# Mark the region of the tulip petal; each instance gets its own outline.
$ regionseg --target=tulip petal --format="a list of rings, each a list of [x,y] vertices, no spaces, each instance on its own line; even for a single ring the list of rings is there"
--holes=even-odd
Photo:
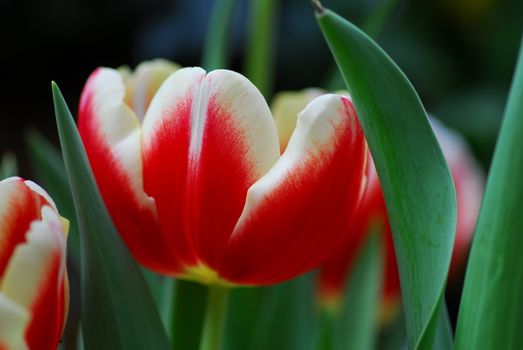
[[[267,284],[279,282],[315,267],[325,259],[340,238],[363,194],[367,154],[366,144],[351,102],[345,97],[330,94],[319,97],[312,101],[298,117],[297,127],[289,142],[287,149],[272,169],[249,189],[246,204],[226,251],[220,273],[230,281],[251,284]]]
[[[281,154],[285,151],[285,150],[292,134],[295,129],[297,120],[298,113],[301,112],[306,105],[315,98],[325,93],[322,89],[310,89],[296,92],[292,91],[280,92],[274,97],[271,105],[271,109],[278,133]]]
[[[0,350],[22,350],[27,348],[24,335],[29,319],[29,314],[27,310],[4,295],[0,292]]]
[[[245,77],[231,71],[217,70],[207,74],[201,68],[186,68],[178,71],[167,80],[157,93],[144,120],[144,182],[147,193],[155,198],[158,205],[160,221],[166,237],[171,237],[172,247],[178,252],[185,266],[192,266],[201,263],[215,267],[243,209],[247,190],[252,184],[269,170],[279,157],[277,133],[268,107],[260,92]]]
[[[0,280],[3,276],[9,260],[16,246],[26,240],[26,233],[32,221],[40,218],[40,209],[42,205],[47,204],[54,205],[45,192],[35,184],[17,177],[13,177],[0,181],[0,232],[2,236],[0,242]]]
[[[157,59],[149,61],[143,62],[137,66],[134,72],[130,72],[127,70],[119,70],[122,75],[126,89],[125,100],[128,106],[133,109],[140,121],[142,121],[153,97],[165,80],[174,72],[180,68],[179,65],[163,59]]]
[[[82,94],[79,111],[79,128],[93,172],[107,207],[116,226],[135,258],[143,264],[154,269],[160,266],[173,265],[173,260],[159,235],[146,233],[155,233],[159,231],[154,200],[145,194],[143,187],[141,150],[142,146],[140,124],[135,114],[124,102],[125,90],[121,75],[115,70],[100,67],[91,75]]]
[[[31,319],[25,334],[30,349],[56,349],[62,332],[68,299],[65,278],[65,254],[66,247],[65,236],[60,218],[50,206],[43,206],[41,210],[42,221],[33,221],[26,237],[27,241],[17,246],[10,260],[0,287],[0,292],[13,301],[30,311]]]

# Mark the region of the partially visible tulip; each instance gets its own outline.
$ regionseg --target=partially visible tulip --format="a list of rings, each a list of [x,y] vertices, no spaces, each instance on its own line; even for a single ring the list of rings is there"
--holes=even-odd
[[[320,299],[323,307],[334,311],[339,308],[346,279],[372,226],[382,229],[384,245],[384,277],[380,313],[381,320],[385,322],[396,314],[400,301],[400,285],[391,231],[387,215],[385,203],[374,164],[371,159],[368,163],[368,183],[362,203],[342,241],[321,268],[319,278]],[[451,264],[450,279],[464,268],[481,201],[484,179],[481,171],[464,141],[459,135],[445,127],[433,118],[431,124],[440,143],[454,180],[457,194],[458,216],[456,239]],[[315,97],[322,94],[321,90],[308,89],[300,92],[289,92],[281,93],[275,97],[273,107],[274,114],[278,125],[292,125],[296,119],[292,111],[298,110],[308,103]],[[344,230],[340,225],[336,230]]]
[[[66,249],[66,236],[69,222],[60,217],[54,203],[44,190],[32,182],[13,177],[0,181],[0,349],[16,349],[53,350],[57,348],[63,329],[68,309],[69,295],[65,261]]]
[[[392,234],[387,215],[385,203],[375,168],[371,160],[369,172],[369,184],[357,216],[359,224],[356,231],[346,235],[347,241],[339,247],[323,265],[320,271],[320,298],[327,307],[331,308],[340,303],[347,276],[350,271],[363,243],[373,224],[378,223],[382,228],[383,232],[385,261],[384,270],[384,277],[380,311],[380,319],[382,323],[386,323],[393,318],[400,305],[401,294],[399,276],[392,238]],[[456,190],[458,216],[455,242],[448,279],[453,280],[465,266],[471,241],[480,207],[483,191],[484,179],[481,171],[462,137],[444,126],[435,119],[431,119],[431,125],[440,144],[454,181]]]
[[[152,85],[138,74],[124,75],[113,69],[99,68],[90,76],[82,94],[79,111],[79,128],[97,183],[114,222],[132,254],[141,264],[159,273],[211,284],[234,285],[266,285],[286,280],[314,268],[328,256],[345,232],[334,228],[347,226],[362,196],[367,155],[366,144],[350,100],[336,95],[325,95],[314,100],[303,109],[285,150],[281,155],[277,129],[269,108],[258,89],[242,75],[228,70],[217,70],[207,73],[202,68],[187,68],[176,70],[161,84]],[[157,63],[147,65],[150,77],[158,68]],[[152,99],[143,97],[138,91],[150,91]],[[129,96],[129,78],[134,82],[133,94]],[[138,110],[134,101],[145,101]]]

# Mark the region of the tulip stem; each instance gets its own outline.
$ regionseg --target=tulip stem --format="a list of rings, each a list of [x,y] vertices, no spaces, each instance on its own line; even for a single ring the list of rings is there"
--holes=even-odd
[[[216,0],[214,4],[207,32],[203,51],[202,66],[208,71],[221,68],[227,68],[229,57],[228,50],[229,28],[235,4],[235,0]]]
[[[228,295],[229,293],[229,289],[225,287],[216,285],[209,286],[208,295],[207,307],[206,311],[200,346],[200,350],[219,350],[221,347],[222,337],[226,315]]]
[[[245,64],[245,74],[254,84],[267,99],[271,96],[274,71],[274,63],[275,37],[278,20],[279,0],[251,0],[249,4],[250,5],[248,22],[249,26],[247,36]]]

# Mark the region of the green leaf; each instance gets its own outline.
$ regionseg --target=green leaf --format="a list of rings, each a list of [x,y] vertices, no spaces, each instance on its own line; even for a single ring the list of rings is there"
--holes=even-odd
[[[365,245],[360,253],[358,258],[345,287],[341,313],[336,321],[334,331],[334,343],[335,349],[374,349],[376,342],[378,306],[381,295],[383,270],[382,247],[382,243],[379,232],[375,231],[370,234]]]
[[[198,283],[182,280],[176,280],[173,296],[173,300],[171,316],[172,317],[170,327],[173,349],[178,350],[193,350],[199,348],[200,340],[204,318],[207,298],[207,287]]]
[[[384,350],[392,350],[405,349],[407,344],[407,339],[406,334],[404,314],[402,310],[400,310],[394,320],[383,329],[381,330],[379,339],[378,340],[377,349]]]
[[[81,240],[81,257],[82,321],[84,345],[88,349],[135,350],[156,349],[160,350],[169,349],[169,343],[151,295],[141,272],[124,245],[111,220],[98,189],[72,116],[57,85],[52,83],[56,119],[65,165],[74,202]]]
[[[314,297],[313,290],[314,274],[309,274],[275,286],[257,288],[237,288],[231,291],[229,303],[228,318],[226,329],[225,349],[230,350],[306,350],[312,348],[314,320]]]
[[[68,249],[68,256],[72,257],[75,264],[80,267],[80,241],[78,233],[76,216],[72,197],[64,164],[59,150],[34,129],[26,134],[25,139],[31,168],[37,182],[44,187],[55,202],[61,215],[70,221],[70,227],[67,241]]]
[[[490,170],[483,201],[471,250],[460,307],[456,335],[456,349],[523,349],[523,262],[521,249],[523,245],[523,216],[521,211],[523,200],[523,140],[521,136],[523,132],[523,40],[498,140]]]
[[[274,71],[274,54],[275,44],[274,42],[279,1],[277,0],[249,0],[250,5],[248,23],[249,25],[246,46],[246,53],[245,74],[263,94],[267,98],[270,96],[272,88]]]
[[[316,341],[316,350],[328,350],[359,349],[363,350],[375,348],[377,337],[378,313],[379,301],[381,296],[383,271],[382,246],[381,237],[378,230],[374,229],[368,236],[356,260],[354,267],[349,271],[344,288],[343,300],[339,314],[327,309],[320,310],[319,325],[317,329],[318,333]]]
[[[363,31],[372,38],[376,38],[382,31],[387,21],[390,17],[398,2],[398,0],[383,0],[377,4],[370,14],[366,19],[362,25]]]
[[[207,31],[206,38],[203,50],[202,65],[207,71],[223,68],[227,68],[229,56],[228,57],[227,43],[230,36],[228,32],[229,26],[231,21],[231,17],[234,7],[235,0],[218,0],[214,2],[209,25]]]
[[[382,0],[377,3],[368,16],[362,24],[362,29],[372,38],[376,39],[382,31],[396,6],[399,0]],[[328,91],[336,91],[346,88],[342,77],[336,65],[334,63],[329,69],[324,85]]]
[[[7,153],[4,153],[0,161],[0,180],[16,175],[18,170],[17,169],[17,162],[16,158],[14,154],[10,152],[5,152]]]
[[[434,343],[433,349],[444,350],[449,350],[453,349],[453,341],[452,326],[451,326],[447,308],[444,298],[442,298],[442,305],[440,311],[440,315],[438,321]]]
[[[439,306],[442,299],[451,256],[456,224],[456,204],[454,186],[444,158],[427,119],[426,113],[416,92],[404,74],[382,49],[357,27],[330,11],[323,8],[315,1],[318,22],[351,94],[377,169],[385,198],[393,235],[401,282],[409,348],[431,348],[439,316]]]
[[[235,288],[231,290],[228,310],[227,317],[228,315],[225,332],[225,344],[224,348],[230,350],[247,350],[251,348],[253,337],[257,325],[257,321],[261,303],[263,288],[249,287],[243,288]]]

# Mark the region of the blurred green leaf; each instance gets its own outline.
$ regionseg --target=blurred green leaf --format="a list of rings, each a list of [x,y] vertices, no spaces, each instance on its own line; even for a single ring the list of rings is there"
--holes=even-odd
[[[383,271],[382,246],[381,238],[378,231],[373,231],[369,236],[348,279],[344,291],[343,303],[341,313],[334,326],[334,348],[339,350],[346,349],[358,349],[362,350],[375,348],[377,333],[377,321],[379,302],[381,296]]]
[[[257,350],[272,349],[276,350],[278,349],[285,350],[289,349],[304,350],[312,348],[312,340],[314,320],[314,274],[308,274],[284,283],[263,289],[262,302],[258,322],[253,338],[253,349]]]
[[[248,287],[244,288],[236,288],[232,289],[229,298],[229,304],[228,315],[225,332],[225,344],[224,348],[230,350],[246,350],[251,349],[254,334],[262,301],[262,296],[264,288]]]
[[[0,180],[16,175],[18,171],[17,166],[17,162],[16,158],[14,154],[10,152],[5,152],[2,156],[2,157],[0,161]]]
[[[249,5],[248,32],[246,46],[246,53],[245,74],[263,94],[267,98],[271,96],[274,73],[274,58],[276,26],[278,22],[279,0],[250,0]]]
[[[202,65],[207,71],[218,69],[222,69],[227,68],[229,57],[227,47],[229,35],[228,31],[231,20],[231,16],[234,9],[235,0],[218,0],[214,2],[203,50]]]
[[[98,189],[73,118],[57,85],[52,83],[56,119],[65,165],[74,202],[81,240],[81,253],[82,321],[84,345],[88,349],[134,349],[139,350],[152,349],[165,350],[170,348],[169,343],[153,300],[142,274],[121,240],[110,218]]]
[[[200,339],[204,319],[207,297],[207,287],[198,283],[182,280],[176,280],[173,293],[171,294],[173,298],[173,303],[171,307],[171,318],[170,327],[173,349],[178,350],[186,350],[199,349]]]
[[[373,38],[377,38],[380,33],[384,28],[387,21],[390,17],[398,2],[398,0],[381,0],[373,9],[369,16],[365,20],[362,26],[363,31],[368,35]]]
[[[380,0],[378,4],[374,6],[369,14],[362,24],[362,29],[372,38],[376,39],[382,31],[396,6],[399,0]],[[333,64],[330,68],[326,77],[325,83],[323,84],[328,91],[336,91],[345,89],[343,78],[336,64]]]
[[[315,2],[318,22],[347,85],[364,131],[377,169],[384,194],[394,239],[394,243],[400,275],[409,346],[412,349],[432,347],[452,251],[456,221],[456,202],[453,182],[439,146],[430,126],[424,109],[415,90],[400,69],[374,41],[352,24]]]
[[[392,350],[405,349],[407,344],[407,339],[406,334],[404,313],[401,309],[400,311],[394,320],[389,324],[385,325],[385,327],[381,330],[377,345],[377,349],[384,350]]]
[[[489,175],[470,255],[459,312],[456,336],[456,349],[523,349],[523,260],[521,254],[523,243],[523,216],[521,212],[523,200],[523,141],[522,137],[523,129],[523,40],[502,124]]]
[[[58,149],[47,140],[36,130],[32,130],[26,134],[25,139],[31,168],[38,183],[43,186],[55,202],[59,210],[60,214],[70,221],[70,228],[67,241],[68,249],[68,256],[72,257],[75,264],[80,267],[80,240],[78,234],[77,222],[75,212],[73,200],[70,190],[69,183],[62,157]]]
[[[303,350],[312,349],[314,318],[314,301],[313,286],[314,278],[313,274],[308,274],[275,286],[256,288],[239,288],[232,290],[229,302],[228,319],[226,327],[225,348],[229,350],[263,350],[267,349],[276,350]]]

